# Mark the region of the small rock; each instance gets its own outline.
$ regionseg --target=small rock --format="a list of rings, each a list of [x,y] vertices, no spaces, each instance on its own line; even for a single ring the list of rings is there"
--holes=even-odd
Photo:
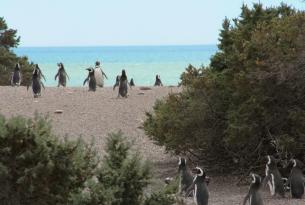
[[[53,113],[59,114],[63,113],[63,110],[57,110]]]

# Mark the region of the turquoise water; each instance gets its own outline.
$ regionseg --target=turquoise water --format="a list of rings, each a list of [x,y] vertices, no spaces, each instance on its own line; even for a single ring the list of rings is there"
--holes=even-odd
[[[122,69],[126,70],[128,78],[134,78],[135,84],[148,86],[154,84],[155,75],[159,74],[164,85],[177,85],[180,80],[180,75],[189,64],[199,67],[199,66],[208,64],[210,58],[217,50],[216,45],[204,45],[200,46],[118,46],[96,47],[21,47],[14,50],[19,55],[27,55],[32,62],[38,63],[46,78],[45,86],[56,86],[57,84],[54,78],[57,71],[57,62],[63,62],[66,70],[71,79],[68,82],[68,86],[81,86],[87,75],[86,67],[93,66],[97,59],[102,62],[102,68],[108,77],[104,84],[111,87],[115,81],[115,77],[120,73]]]

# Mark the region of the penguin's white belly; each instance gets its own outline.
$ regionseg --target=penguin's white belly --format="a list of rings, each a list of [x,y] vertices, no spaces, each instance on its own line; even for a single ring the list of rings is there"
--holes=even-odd
[[[104,85],[104,80],[102,72],[100,68],[95,68],[94,70],[94,74],[96,81],[96,85],[100,87],[103,87]]]
[[[275,194],[275,187],[274,178],[273,174],[271,174],[271,178],[269,182],[268,180],[268,183],[271,195],[274,196]]]
[[[197,198],[197,186],[195,183],[194,192],[193,197],[194,195],[194,201],[196,205],[198,205]]]

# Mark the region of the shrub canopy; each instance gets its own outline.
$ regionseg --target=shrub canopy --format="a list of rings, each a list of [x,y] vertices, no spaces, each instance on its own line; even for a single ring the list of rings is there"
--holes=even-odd
[[[305,151],[305,80],[305,14],[284,4],[275,8],[265,8],[260,4],[254,4],[252,9],[246,6],[242,6],[240,16],[233,20],[225,19],[219,38],[219,50],[212,58],[209,66],[197,69],[190,65],[181,76],[181,85],[185,88],[181,93],[169,95],[166,99],[156,102],[153,113],[147,113],[147,119],[144,124],[144,128],[149,137],[157,143],[165,146],[168,151],[173,151],[179,154],[187,154],[211,169],[219,173],[240,173],[248,170],[260,168],[266,154],[273,154],[284,159],[294,156],[304,161]]]
[[[56,204],[67,204],[71,194],[76,193],[80,187],[84,187],[85,181],[93,175],[98,162],[91,145],[87,145],[80,140],[72,142],[67,140],[61,141],[51,133],[51,127],[49,121],[41,117],[30,120],[20,117],[14,117],[8,120],[0,115],[0,201],[5,204],[17,205],[21,204],[25,205],[29,204],[33,205]]]
[[[20,41],[20,37],[17,36],[17,30],[11,29],[9,29],[6,22],[3,17],[0,17],[0,86],[6,85],[10,85],[10,79],[11,73],[14,70],[16,63],[19,63],[21,67],[22,81],[22,85],[27,85],[30,83],[33,63],[29,63],[27,57],[17,57],[14,53],[12,49],[17,47]]]

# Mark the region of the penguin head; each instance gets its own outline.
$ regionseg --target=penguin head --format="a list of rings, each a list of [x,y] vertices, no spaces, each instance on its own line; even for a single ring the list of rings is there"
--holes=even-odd
[[[261,177],[259,175],[252,173],[250,174],[252,179],[251,183],[254,184],[260,184],[261,182]]]
[[[206,179],[206,175],[203,169],[199,167],[195,167],[197,168],[193,169],[193,173],[195,174],[195,177],[193,181],[195,183],[201,183],[206,182],[205,177]]]
[[[63,68],[63,63],[61,62],[59,63],[57,63],[57,65],[59,68]]]
[[[95,64],[95,66],[100,66],[100,61],[96,61]]]
[[[92,67],[85,69],[88,70],[89,73],[94,73],[94,69]]]
[[[35,77],[39,75],[39,70],[35,68],[33,71],[33,76]]]
[[[20,64],[18,63],[16,63],[15,70],[18,71],[20,70]]]
[[[205,173],[202,168],[198,167],[197,166],[194,170],[194,171],[196,175],[201,177],[206,175],[205,174]]]
[[[37,63],[36,65],[35,63],[35,66],[33,72],[33,76],[35,72],[37,75],[40,75],[40,68]]]
[[[179,157],[178,164],[178,169],[179,171],[185,168],[186,168],[186,159],[184,158]]]
[[[295,168],[304,169],[305,167],[304,163],[297,159],[291,159],[288,165],[288,167],[289,167]]]
[[[276,167],[277,166],[277,162],[275,158],[273,156],[269,155],[266,156],[267,160],[267,164],[265,164],[269,167]]]

